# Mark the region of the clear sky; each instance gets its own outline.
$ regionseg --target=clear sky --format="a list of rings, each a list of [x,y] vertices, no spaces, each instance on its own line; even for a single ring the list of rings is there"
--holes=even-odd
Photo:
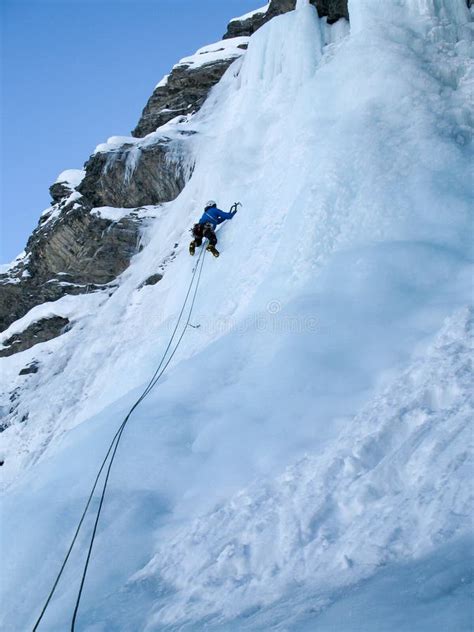
[[[264,0],[0,0],[0,14],[2,27],[1,112],[1,242],[0,263],[8,262],[22,250],[41,213],[50,203],[48,189],[61,171],[70,168],[81,168],[96,145],[113,135],[128,135],[136,124],[143,108],[155,85],[179,58],[191,54],[198,48],[221,38],[230,19],[266,4]]]

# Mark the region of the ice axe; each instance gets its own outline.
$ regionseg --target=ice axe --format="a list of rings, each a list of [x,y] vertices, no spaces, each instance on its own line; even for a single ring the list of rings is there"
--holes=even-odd
[[[239,206],[241,206],[243,205],[239,202],[235,202],[231,207],[230,211],[235,214],[237,211]]]

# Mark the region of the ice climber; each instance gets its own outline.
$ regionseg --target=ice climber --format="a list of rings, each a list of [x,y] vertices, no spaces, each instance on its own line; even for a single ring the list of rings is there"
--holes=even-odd
[[[209,242],[206,249],[212,253],[214,257],[218,257],[220,253],[216,248],[217,240],[215,232],[216,226],[224,221],[233,218],[237,211],[237,203],[233,205],[231,212],[225,212],[217,208],[216,202],[211,200],[206,203],[203,214],[198,223],[194,225],[191,231],[194,237],[189,246],[189,253],[193,256],[195,252],[195,248],[201,246],[203,238],[206,238]]]

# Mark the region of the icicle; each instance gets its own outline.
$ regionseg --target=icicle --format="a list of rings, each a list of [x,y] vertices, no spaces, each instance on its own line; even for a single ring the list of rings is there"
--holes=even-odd
[[[298,0],[297,11],[288,13],[273,19],[250,40],[249,46],[242,65],[241,76],[242,85],[260,85],[267,93],[278,89],[286,94],[300,88],[309,79],[313,76],[322,55],[322,38],[321,25],[315,8],[311,6],[308,0]]]
[[[437,18],[458,24],[465,24],[470,18],[468,9],[465,0],[410,0],[408,7],[413,14],[418,15]]]
[[[120,157],[120,153],[116,150],[114,151],[109,151],[105,152],[106,154],[106,159],[103,171],[103,174],[106,174],[112,169],[119,158]],[[106,147],[105,143],[104,146]]]
[[[132,176],[135,171],[141,156],[141,147],[132,147],[128,152],[125,165],[124,180],[124,184],[129,184]]]
[[[350,27],[353,34],[363,31],[369,36],[377,36],[384,25],[395,25],[404,26],[410,23],[414,29],[422,29],[427,37],[432,41],[444,41],[455,42],[466,38],[466,26],[470,20],[470,13],[464,0],[401,0],[391,3],[382,3],[378,0],[349,0]]]
[[[465,0],[411,0],[408,6],[410,13],[416,17],[424,17],[436,21],[443,31],[439,33],[441,39],[447,39],[451,41],[456,41],[460,36],[462,32],[462,27],[466,25],[471,21],[469,9]],[[451,39],[449,36],[449,30],[451,30]]]
[[[437,20],[442,24],[455,27],[463,26],[470,21],[470,15],[465,0],[400,0],[396,2],[382,2],[378,0],[349,0],[349,10],[351,26],[351,32],[355,33],[362,30],[376,32],[381,23],[393,24],[398,23],[406,23],[407,19],[427,18],[431,20]]]

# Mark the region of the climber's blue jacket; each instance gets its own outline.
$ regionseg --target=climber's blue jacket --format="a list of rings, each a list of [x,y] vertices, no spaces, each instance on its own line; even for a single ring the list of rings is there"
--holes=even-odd
[[[210,223],[215,230],[216,226],[226,220],[229,220],[233,218],[235,213],[229,212],[225,212],[215,207],[211,207],[205,210],[201,218],[198,223],[201,224]]]

